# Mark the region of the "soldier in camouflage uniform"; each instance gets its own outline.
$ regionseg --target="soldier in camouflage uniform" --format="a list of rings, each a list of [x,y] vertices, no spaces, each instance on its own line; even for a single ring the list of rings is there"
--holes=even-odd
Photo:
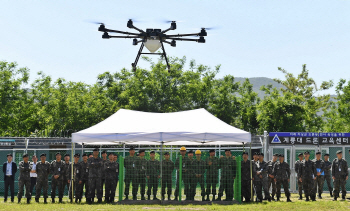
[[[105,186],[106,192],[105,196],[107,204],[108,203],[114,203],[115,194],[117,183],[117,173],[119,169],[119,165],[118,163],[114,161],[114,153],[110,153],[109,155],[109,159],[108,161],[104,163],[104,168],[105,182],[106,182]]]
[[[273,172],[274,178],[276,182],[276,197],[277,197],[276,201],[278,201],[280,200],[281,192],[281,185],[283,185],[284,191],[287,198],[287,202],[291,202],[290,197],[289,187],[290,177],[291,172],[290,171],[290,167],[288,163],[284,162],[284,156],[285,155],[281,154],[279,156],[279,161],[275,166]]]
[[[66,173],[66,178],[68,178],[70,184],[69,193],[69,197],[72,203],[73,200],[72,191],[74,187],[75,197],[75,203],[80,202],[81,202],[82,195],[81,194],[81,187],[80,187],[82,183],[81,178],[83,172],[82,167],[79,161],[80,157],[80,155],[81,154],[77,153],[74,155],[73,174],[73,187],[72,189],[71,174],[71,164],[69,167],[67,172]]]
[[[46,154],[44,153],[40,155],[40,157],[41,161],[38,162],[36,166],[37,179],[36,188],[36,192],[35,201],[38,202],[39,202],[40,195],[41,193],[41,189],[43,189],[44,204],[45,203],[47,203],[48,193],[48,179],[50,172],[50,164],[47,160],[46,162]]]
[[[165,152],[164,155],[165,159],[162,162],[162,185],[161,190],[162,200],[166,199],[165,198],[165,188],[167,188],[167,193],[169,202],[171,200],[172,184],[172,173],[174,169],[174,164],[170,159],[170,157],[169,152]]]
[[[114,154],[113,161],[116,162],[118,167],[116,171],[116,185],[118,185],[119,177],[119,167],[120,169],[119,164],[117,161],[118,159],[118,155],[116,154]]]
[[[252,171],[253,175],[253,183],[256,195],[256,202],[262,202],[262,175],[260,175],[260,161],[255,159],[259,158],[259,153],[257,152],[255,153],[254,154],[253,169]]]
[[[83,161],[80,162],[82,172],[81,175],[80,180],[81,178],[80,190],[79,189],[80,195],[81,196],[83,196],[83,190],[85,185],[85,197],[88,198],[89,189],[88,188],[88,175],[89,177],[88,161],[87,163],[88,158],[87,154],[83,154],[82,159],[83,157]]]
[[[245,202],[250,202],[251,198],[251,165],[253,161],[248,160],[248,154],[247,152],[243,152],[242,155],[243,159],[241,162],[241,198],[242,202],[244,197],[245,198]]]
[[[138,158],[135,154],[135,151],[133,147],[130,147],[129,152],[129,156],[126,156],[124,161],[125,173],[125,189],[124,193],[126,197],[125,196],[125,200],[128,200],[129,191],[130,185],[131,182],[132,184],[132,190],[133,200],[137,200],[138,183],[137,179],[138,175],[137,176],[138,172],[139,157]]]
[[[316,179],[314,185],[314,191],[313,189],[314,196],[317,192],[317,187],[318,189],[318,198],[321,199],[322,199],[322,197],[321,195],[323,191],[324,180],[324,176],[325,164],[323,160],[321,158],[321,152],[317,152],[316,155],[316,159],[313,160],[314,164],[315,162],[315,167],[317,171],[317,174]]]
[[[19,189],[18,194],[18,203],[20,203],[23,195],[23,189],[25,185],[26,191],[26,196],[28,205],[29,204],[31,199],[30,188],[31,185],[30,176],[31,167],[29,161],[28,163],[29,158],[28,154],[24,154],[23,157],[23,162],[22,160],[19,164],[19,168],[20,174],[18,180],[18,185]]]
[[[268,187],[271,187],[272,184],[271,200],[275,200],[274,197],[276,193],[276,183],[274,179],[273,173],[273,169],[274,167],[277,162],[277,161],[279,154],[274,154],[272,160],[268,162],[268,171],[267,169],[268,177]]]
[[[210,156],[206,159],[206,170],[207,168],[206,177],[206,182],[207,186],[206,193],[207,196],[206,201],[210,201],[209,196],[211,192],[213,195],[212,201],[215,201],[216,191],[216,186],[218,182],[218,174],[219,164],[219,160],[216,156],[215,158],[215,151],[216,150],[212,149],[208,151]],[[212,188],[212,192],[211,190]]]
[[[340,188],[342,189],[342,200],[345,200],[346,195],[346,191],[345,184],[346,186],[346,181],[348,178],[348,168],[347,161],[343,158],[342,157],[342,151],[338,150],[340,151],[337,151],[337,158],[333,160],[332,165],[332,174],[334,190],[333,189],[334,197],[334,201],[336,201],[339,196]]]
[[[196,150],[195,152],[196,158],[193,163],[194,173],[194,183],[191,184],[191,188],[192,192],[191,194],[193,201],[196,193],[196,187],[199,182],[201,189],[202,202],[203,201],[205,201],[205,180],[204,176],[206,169],[206,162],[203,160],[201,160],[201,152],[200,150]]]
[[[65,154],[64,159],[64,173],[65,171],[63,182],[63,188],[65,193],[65,188],[67,185],[67,190],[69,190],[70,183],[69,182],[70,178],[67,178],[67,172],[71,165],[70,159],[70,155],[69,154]]]
[[[51,193],[52,203],[55,203],[56,189],[57,186],[59,198],[59,203],[62,203],[63,193],[64,195],[64,190],[63,181],[65,173],[64,168],[64,161],[61,160],[61,155],[58,151],[56,154],[56,160],[52,161],[50,167],[50,174],[52,175],[51,184]]]
[[[220,201],[224,191],[225,191],[226,195],[226,197],[225,201],[232,201],[233,199],[233,188],[234,180],[236,176],[236,162],[234,158],[233,158],[230,150],[229,149],[225,149],[225,157],[221,157],[219,160],[219,167],[221,170],[221,175],[219,192],[218,196],[217,201]]]
[[[327,183],[328,189],[330,193],[330,196],[333,197],[332,191],[333,191],[331,184],[331,170],[332,164],[329,160],[329,154],[325,154],[324,156],[325,168],[324,179]]]
[[[137,166],[139,167],[138,170],[137,178],[138,184],[140,187],[141,200],[145,200],[145,196],[146,178],[147,165],[148,161],[145,158],[145,150],[139,150],[139,157],[138,162],[139,162]]]
[[[99,153],[99,151],[96,147],[93,151],[93,157],[88,159],[89,177],[89,196],[87,200],[89,204],[93,203],[95,195],[95,190],[98,199],[98,203],[102,203],[103,191],[101,188],[101,179],[103,168],[103,162],[102,158],[98,157]]]
[[[104,165],[108,160],[107,157],[107,151],[105,150],[101,152],[101,154],[103,162],[103,167]],[[103,170],[101,173],[101,189],[102,191],[105,184],[105,173]],[[106,187],[105,189],[105,200],[103,201],[107,202],[106,191]]]
[[[152,151],[150,153],[150,159],[147,163],[147,168],[146,166],[147,172],[146,172],[148,184],[147,196],[148,194],[148,200],[150,200],[150,197],[152,189],[153,187],[153,200],[158,200],[156,196],[157,194],[158,185],[158,181],[160,177],[160,161],[156,160],[155,157],[155,153],[156,152]]]
[[[295,163],[295,171],[297,174],[298,176],[299,174],[299,172],[300,166],[303,160],[303,155],[304,154],[300,153],[298,155],[299,161],[298,159]],[[299,193],[299,200],[302,200],[302,183],[297,176],[298,191]]]
[[[304,193],[306,198],[306,201],[309,201],[309,198],[310,196],[313,201],[316,201],[315,196],[313,192],[313,188],[314,180],[316,179],[317,173],[314,162],[313,162],[309,159],[310,155],[308,151],[307,150],[304,154],[304,156],[305,160],[303,160],[300,166],[298,173],[299,173],[298,177],[301,182],[302,182],[303,186]]]
[[[185,147],[181,147],[180,149],[180,153],[182,158],[182,179],[185,187],[186,187],[188,186],[188,173],[187,171],[188,167],[186,166],[187,160],[188,162],[188,157],[184,156],[186,155],[186,149]],[[175,168],[177,171],[177,177],[175,193],[174,192],[175,197],[174,201],[178,201],[179,191],[179,183],[180,185],[179,177],[179,173],[180,157],[178,157],[175,162]],[[185,188],[184,190],[185,196],[187,193],[187,189]]]
[[[196,182],[195,178],[194,165],[195,159],[193,158],[194,154],[194,153],[191,149],[188,153],[188,158],[185,163],[186,169],[186,171],[187,183],[183,184],[186,186],[184,187],[186,194],[186,199],[184,200],[194,200],[194,194],[196,190],[194,185],[192,185]]]
[[[258,174],[260,178],[262,183],[262,187],[264,191],[264,196],[265,194],[264,200],[266,200],[271,201],[271,197],[269,192],[268,179],[269,178],[267,174],[268,167],[268,163],[264,161],[264,155],[265,154],[261,153],[259,155],[259,168],[255,170],[257,170],[257,174]]]

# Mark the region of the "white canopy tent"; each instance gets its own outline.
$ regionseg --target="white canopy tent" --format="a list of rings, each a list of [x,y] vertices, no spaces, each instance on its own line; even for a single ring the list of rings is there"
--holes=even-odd
[[[156,113],[135,111],[131,110],[121,109],[103,121],[91,127],[72,134],[72,142],[80,144],[91,145],[129,144],[130,145],[220,145],[239,145],[243,143],[251,142],[251,133],[241,130],[229,125],[217,118],[206,110],[202,108],[193,110],[170,113]]]

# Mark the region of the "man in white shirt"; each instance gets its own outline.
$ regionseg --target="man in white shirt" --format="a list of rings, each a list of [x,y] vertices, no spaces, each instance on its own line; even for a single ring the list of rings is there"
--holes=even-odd
[[[17,171],[17,166],[15,162],[12,162],[12,154],[7,154],[7,163],[6,161],[3,165],[4,181],[5,185],[4,198],[4,202],[8,201],[7,200],[8,192],[8,188],[10,187],[11,198],[11,202],[14,202],[14,177]]]
[[[36,186],[37,175],[36,171],[37,157],[36,155],[33,155],[32,158],[33,163],[32,161],[31,164],[32,170],[30,172],[30,179],[31,181],[30,192],[33,196],[33,192],[34,186]]]

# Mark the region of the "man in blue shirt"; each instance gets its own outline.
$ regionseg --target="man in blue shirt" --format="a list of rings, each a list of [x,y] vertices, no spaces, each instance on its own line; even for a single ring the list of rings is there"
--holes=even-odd
[[[14,202],[14,177],[17,171],[17,166],[15,162],[12,162],[13,156],[12,158],[12,154],[7,154],[7,159],[8,161],[3,164],[4,181],[5,185],[4,202],[8,201],[7,200],[8,192],[8,188],[10,185],[11,201],[12,202]]]

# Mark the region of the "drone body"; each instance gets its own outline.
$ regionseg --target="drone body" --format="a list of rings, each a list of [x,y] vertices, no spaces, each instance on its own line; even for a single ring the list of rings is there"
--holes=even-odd
[[[103,23],[100,24],[98,31],[104,32],[102,36],[103,39],[118,38],[129,38],[133,39],[132,45],[138,45],[141,41],[141,46],[137,56],[134,63],[132,63],[132,67],[135,72],[136,67],[141,54],[151,54],[160,55],[164,56],[167,64],[168,70],[170,70],[170,68],[165,51],[163,43],[169,44],[173,47],[176,47],[176,41],[194,41],[200,43],[205,43],[204,36],[208,36],[205,28],[201,29],[200,33],[182,34],[167,35],[165,33],[171,30],[176,30],[176,22],[171,20],[171,26],[167,29],[162,31],[161,29],[147,29],[144,31],[138,28],[133,25],[133,21],[130,19],[127,23],[127,27],[138,31],[138,33],[126,32],[117,30],[107,29]],[[115,33],[124,34],[127,36],[112,36],[108,33]],[[182,38],[183,37],[187,37],[190,36],[197,36],[200,38],[196,39]],[[145,46],[151,53],[141,53]],[[162,48],[163,53],[154,53],[160,48]],[[170,42],[166,40],[171,40]]]

